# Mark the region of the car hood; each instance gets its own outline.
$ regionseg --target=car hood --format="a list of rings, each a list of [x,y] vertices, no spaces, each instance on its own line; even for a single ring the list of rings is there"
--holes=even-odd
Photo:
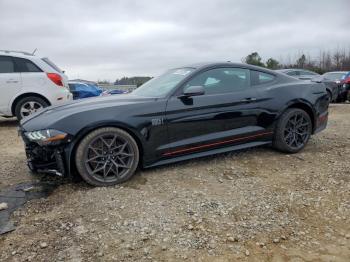
[[[151,102],[157,100],[157,98],[151,98],[141,97],[130,94],[123,94],[119,95],[88,98],[74,101],[63,105],[57,106],[51,106],[44,109],[38,112],[23,119],[20,124],[26,130],[30,131],[34,130],[38,130],[46,128],[50,128],[51,124],[58,121],[63,120],[67,117],[74,115],[78,115],[83,113],[85,115],[92,111],[96,111],[97,110],[102,112],[107,109],[111,108],[122,107],[126,107],[130,108],[129,105],[135,104],[146,103]]]

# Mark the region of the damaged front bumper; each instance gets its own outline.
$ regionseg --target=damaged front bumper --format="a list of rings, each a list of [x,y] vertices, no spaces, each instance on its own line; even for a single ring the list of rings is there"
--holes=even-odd
[[[56,175],[61,176],[65,176],[67,172],[65,166],[63,150],[58,148],[42,147],[36,145],[28,144],[25,148],[27,159],[27,164],[30,170],[34,172],[43,173],[47,173]]]
[[[32,172],[51,174],[59,176],[66,176],[69,174],[67,166],[67,160],[65,148],[66,146],[65,144],[61,145],[40,145],[36,143],[29,140],[25,135],[23,129],[19,128],[19,134],[22,138],[25,144],[25,149],[27,160],[27,164],[29,168]]]

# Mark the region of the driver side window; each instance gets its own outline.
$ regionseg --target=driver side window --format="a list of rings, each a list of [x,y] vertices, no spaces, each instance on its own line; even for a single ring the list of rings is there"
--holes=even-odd
[[[246,89],[250,87],[250,72],[248,69],[236,68],[215,68],[201,73],[193,78],[186,84],[185,89],[191,86],[203,86],[205,91],[205,95],[219,94],[228,93],[242,90]]]

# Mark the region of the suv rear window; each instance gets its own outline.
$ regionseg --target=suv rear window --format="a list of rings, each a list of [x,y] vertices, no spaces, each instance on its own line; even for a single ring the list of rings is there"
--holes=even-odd
[[[59,73],[60,73],[64,72],[57,66],[48,58],[42,58],[43,61],[47,64],[53,69]]]
[[[16,71],[19,72],[23,73],[28,72],[42,72],[42,70],[32,62],[31,61],[27,59],[14,57],[13,59],[14,59],[16,66]]]
[[[0,73],[14,73],[14,63],[11,57],[4,56],[0,56]]]

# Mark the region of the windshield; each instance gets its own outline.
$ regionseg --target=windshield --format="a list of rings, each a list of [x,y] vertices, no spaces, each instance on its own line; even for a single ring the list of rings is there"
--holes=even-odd
[[[173,90],[178,83],[179,83],[195,69],[193,68],[182,68],[178,69],[172,69],[161,75],[152,79],[145,83],[131,93],[139,96],[152,97],[163,97],[170,93],[169,92]]]
[[[326,79],[334,81],[342,79],[342,77],[347,73],[343,72],[345,73],[328,73],[324,74],[324,79]]]

